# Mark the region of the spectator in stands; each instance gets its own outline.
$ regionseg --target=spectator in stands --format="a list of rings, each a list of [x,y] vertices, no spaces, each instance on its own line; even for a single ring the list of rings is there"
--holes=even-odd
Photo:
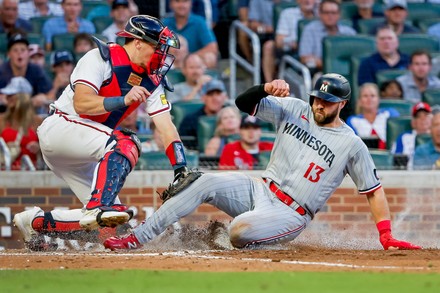
[[[0,0],[0,33],[13,33],[17,31],[30,32],[32,31],[32,26],[30,22],[26,20],[19,17],[18,10],[18,6],[19,0]]]
[[[380,18],[384,16],[383,12],[381,11],[377,11],[373,9],[375,0],[356,0],[354,1],[355,3],[357,8],[355,13],[352,17],[352,21],[353,27],[355,30],[359,32],[359,28],[358,24],[359,20],[365,19]]]
[[[431,74],[432,65],[431,56],[428,51],[422,50],[416,50],[411,54],[409,67],[409,72],[403,75],[398,77],[397,80],[401,85],[403,89],[403,95],[404,99],[411,102],[415,104],[421,101],[422,97],[424,91],[428,89],[440,89],[440,80],[438,77]]]
[[[432,114],[431,107],[427,103],[419,102],[413,106],[412,111],[412,117],[411,124],[412,130],[404,132],[398,136],[392,147],[392,153],[397,154],[402,154],[407,155],[408,159],[407,165],[408,169],[412,169],[413,163],[413,159],[415,147],[416,136],[420,134],[429,134],[431,129],[432,119]]]
[[[312,21],[304,27],[299,44],[299,51],[300,61],[308,67],[311,72],[312,76],[316,73],[322,70],[322,41],[324,37],[335,35],[354,35],[356,34],[355,30],[347,26],[338,24],[340,17],[340,5],[338,1],[334,0],[322,0],[319,6],[319,20]]]
[[[169,52],[171,54],[175,57],[175,59],[171,69],[179,70],[180,69],[181,71],[184,66],[183,64],[185,59],[189,54],[188,42],[184,36],[177,34],[177,36],[179,39],[180,44],[180,48],[179,49],[173,48],[175,47],[170,47]]]
[[[250,61],[252,60],[252,53],[248,36],[241,30],[239,30],[237,35],[238,37],[238,44],[242,53],[247,60]],[[249,20],[248,16],[249,10],[249,4],[250,0],[239,0],[238,3],[238,17],[240,22],[244,25],[248,27],[249,25]]]
[[[31,1],[23,2],[19,3],[18,8],[18,12],[20,17],[26,20],[29,20],[34,17],[51,16],[63,16],[63,11],[60,4],[47,0],[29,0]]]
[[[95,48],[95,42],[89,33],[79,33],[75,35],[73,42],[74,53],[77,54],[84,54],[91,50],[91,49]]]
[[[50,100],[55,100],[59,97],[66,87],[70,82],[70,77],[73,71],[74,67],[74,58],[71,52],[67,50],[59,50],[51,53],[51,61],[52,71],[54,72],[54,76],[52,86],[52,90],[48,94]]]
[[[240,137],[239,141],[233,142],[226,144],[220,157],[219,166],[220,169],[228,169],[251,170],[259,166],[259,154],[263,151],[271,151],[273,147],[273,142],[261,142],[261,135],[262,133],[260,121],[254,116],[244,116],[241,122],[240,129]]]
[[[29,53],[30,63],[38,65],[42,68],[44,69],[45,67],[45,52],[43,48],[42,48],[37,44],[30,44],[29,47]]]
[[[52,46],[52,37],[58,34],[68,33],[72,33],[74,34],[82,32],[90,33],[91,34],[95,33],[95,28],[92,22],[80,17],[82,9],[82,4],[81,0],[62,0],[61,4],[64,14],[63,16],[57,17],[53,17],[47,20],[44,24],[42,29],[42,33],[44,37],[46,45],[46,50],[51,52]]]
[[[12,170],[21,170],[21,159],[23,155],[28,155],[36,167],[38,157],[40,153],[40,149],[36,132],[36,129],[42,120],[35,114],[31,99],[32,87],[28,81],[22,77],[13,77],[5,88],[0,89],[0,93],[6,95],[7,107],[5,114],[0,117],[0,134],[7,144],[11,152]]]
[[[192,12],[205,18],[212,29],[213,28],[214,28],[217,23],[218,23],[220,14],[219,7],[219,3],[223,0],[211,0],[208,2],[212,5],[207,9],[206,9],[205,5],[207,1],[205,0],[192,0]]]
[[[208,27],[203,17],[196,15],[191,12],[191,0],[170,0],[170,7],[174,14],[172,17],[168,17],[163,20],[163,23],[175,32],[184,36],[188,41],[189,53],[195,53],[200,56],[208,68],[215,68],[217,65],[217,61],[219,53],[218,45],[214,34],[211,28]]]
[[[194,137],[195,138],[190,140],[184,145],[191,149],[196,149],[198,145],[197,135],[198,121],[200,117],[205,116],[211,116],[216,115],[223,107],[228,98],[226,93],[226,89],[222,81],[214,79],[205,84],[202,88],[202,97],[201,99],[204,104],[200,109],[193,113],[183,118],[183,120],[179,128],[179,135],[184,136]]]
[[[22,34],[14,34],[9,38],[7,48],[7,55],[9,60],[3,63],[0,67],[0,88],[5,87],[13,77],[21,76],[26,78],[30,83],[33,89],[31,100],[38,114],[47,114],[48,109],[47,107],[51,101],[47,95],[52,88],[51,82],[50,80],[42,68],[38,65],[33,64],[29,62],[29,42]]]
[[[387,0],[385,6],[385,21],[371,28],[370,33],[371,35],[375,35],[380,27],[387,26],[391,28],[395,33],[397,35],[408,33],[420,33],[419,29],[413,26],[406,23],[407,18],[408,14],[407,8],[407,4],[406,0]]]
[[[262,63],[264,78],[267,81],[272,81],[275,77],[277,61],[276,60],[281,58],[285,54],[293,55],[297,52],[298,40],[297,31],[298,33],[298,22],[303,19],[312,19],[316,17],[315,8],[316,0],[298,0],[297,2],[299,6],[284,9],[281,13],[278,22],[275,38],[275,40],[269,40],[264,43],[262,58]]]
[[[394,108],[384,109],[379,108],[380,97],[379,96],[379,90],[376,84],[370,83],[366,83],[359,88],[359,97],[357,101],[356,114],[348,117],[347,123],[355,132],[360,138],[378,138],[378,143],[377,148],[382,149],[386,149],[386,125],[388,118],[400,116],[399,114]]]
[[[205,148],[205,155],[210,156],[214,156],[219,157],[221,154],[225,145],[226,145],[233,135],[239,134],[240,127],[241,115],[237,107],[231,106],[227,107],[223,108],[218,112],[217,117],[216,126],[215,130],[214,135],[208,142]]]
[[[263,74],[266,81],[270,81],[273,79],[267,80],[266,78],[270,77],[265,75],[273,75],[274,67],[273,60],[274,62],[274,57],[272,57],[274,48],[273,41],[274,43],[274,27],[273,20],[274,0],[250,0],[249,4],[248,15],[248,24],[249,28],[257,34],[259,38],[262,49],[262,66]],[[268,42],[272,42],[270,44],[266,45]]]
[[[387,26],[385,26],[378,29],[376,36],[376,44],[377,52],[362,60],[358,72],[358,85],[361,85],[367,82],[377,83],[376,77],[376,73],[381,70],[396,69],[406,69],[409,64],[409,56],[398,51],[399,43],[398,38],[395,32]]]
[[[427,34],[438,38],[440,41],[440,22],[430,26],[427,31]]]
[[[109,42],[116,42],[116,33],[125,29],[125,25],[131,16],[129,8],[129,4],[128,0],[113,0],[111,7],[111,12],[110,14],[114,22],[102,32],[102,35],[106,37]]]
[[[432,139],[430,142],[417,146],[415,150],[413,164],[415,169],[440,169],[440,108],[437,104],[436,106],[432,107],[432,115],[433,113],[431,128],[431,133]]]
[[[159,129],[157,128],[155,124],[151,122],[150,124],[150,128],[152,132],[152,139],[146,141],[141,143],[142,147],[142,151],[143,153],[157,151],[165,152],[165,148],[163,144]]]
[[[403,91],[402,87],[398,81],[394,79],[392,80],[388,80],[383,82],[380,86],[380,95],[381,99],[403,99]]]
[[[103,3],[103,5],[99,5],[88,12],[86,19],[90,21],[97,17],[108,17],[111,13],[111,8],[113,4],[114,0],[107,0],[107,3]],[[138,5],[132,0],[127,0],[130,14],[130,17],[139,14],[139,12]],[[151,11],[147,10],[147,12],[140,14],[145,14],[157,17],[159,17],[153,14],[155,13],[151,13]],[[148,1],[151,2],[155,2],[153,1]]]
[[[174,92],[167,92],[167,99],[172,103],[180,101],[185,101],[200,100],[202,96],[202,87],[213,78],[211,76],[206,74],[206,67],[199,55],[195,54],[191,54],[186,56],[183,62],[182,74],[184,75],[185,81],[178,83],[174,86]]]

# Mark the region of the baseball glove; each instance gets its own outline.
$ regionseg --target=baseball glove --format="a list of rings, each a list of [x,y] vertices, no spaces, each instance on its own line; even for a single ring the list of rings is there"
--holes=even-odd
[[[160,198],[165,202],[166,201],[172,197],[173,197],[185,189],[196,180],[201,176],[203,175],[203,172],[196,170],[198,169],[195,169],[191,170],[186,170],[178,174],[177,175],[173,183],[170,184],[167,189],[162,192],[161,194],[159,193]]]

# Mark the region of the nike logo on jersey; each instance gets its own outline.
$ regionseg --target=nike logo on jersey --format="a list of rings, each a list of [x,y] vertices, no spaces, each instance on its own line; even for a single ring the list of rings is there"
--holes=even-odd
[[[331,150],[326,144],[309,133],[305,130],[294,124],[286,122],[286,124],[282,132],[283,134],[287,134],[292,136],[305,145],[316,151],[319,156],[323,158],[330,168],[335,158],[335,154]]]
[[[301,119],[303,119],[309,123],[309,121],[307,117],[303,114],[302,116],[301,114]]]

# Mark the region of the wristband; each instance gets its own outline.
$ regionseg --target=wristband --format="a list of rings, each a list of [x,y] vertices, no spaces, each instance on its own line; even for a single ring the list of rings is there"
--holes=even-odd
[[[120,97],[104,98],[103,103],[104,108],[107,112],[111,112],[119,109],[122,108],[126,107],[125,102],[125,97],[123,96],[118,96]]]
[[[166,154],[174,170],[175,170],[182,167],[187,165],[184,149],[184,147],[181,141],[174,141],[168,146],[166,150]]]
[[[377,230],[378,230],[380,235],[388,231],[391,231],[391,224],[390,220],[385,220],[381,221],[376,224]]]

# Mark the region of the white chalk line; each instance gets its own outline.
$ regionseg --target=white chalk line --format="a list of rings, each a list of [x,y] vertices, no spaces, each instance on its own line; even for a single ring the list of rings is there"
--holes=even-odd
[[[205,251],[205,255],[198,251],[163,252],[149,253],[94,253],[89,256],[104,257],[142,257],[165,256],[170,256],[207,259],[234,260],[253,262],[264,262],[271,263],[269,262],[294,265],[317,266],[346,268],[359,269],[373,269],[396,270],[425,270],[429,268],[425,267],[416,267],[394,266],[376,266],[348,264],[344,263],[321,262],[305,261],[277,260],[261,258],[239,258],[220,256],[210,255],[209,252],[222,252],[224,251]],[[85,253],[68,253],[62,252],[40,253],[0,253],[0,257],[5,256],[21,256],[25,257],[38,256],[85,256]],[[4,270],[8,268],[0,268],[0,270]]]

